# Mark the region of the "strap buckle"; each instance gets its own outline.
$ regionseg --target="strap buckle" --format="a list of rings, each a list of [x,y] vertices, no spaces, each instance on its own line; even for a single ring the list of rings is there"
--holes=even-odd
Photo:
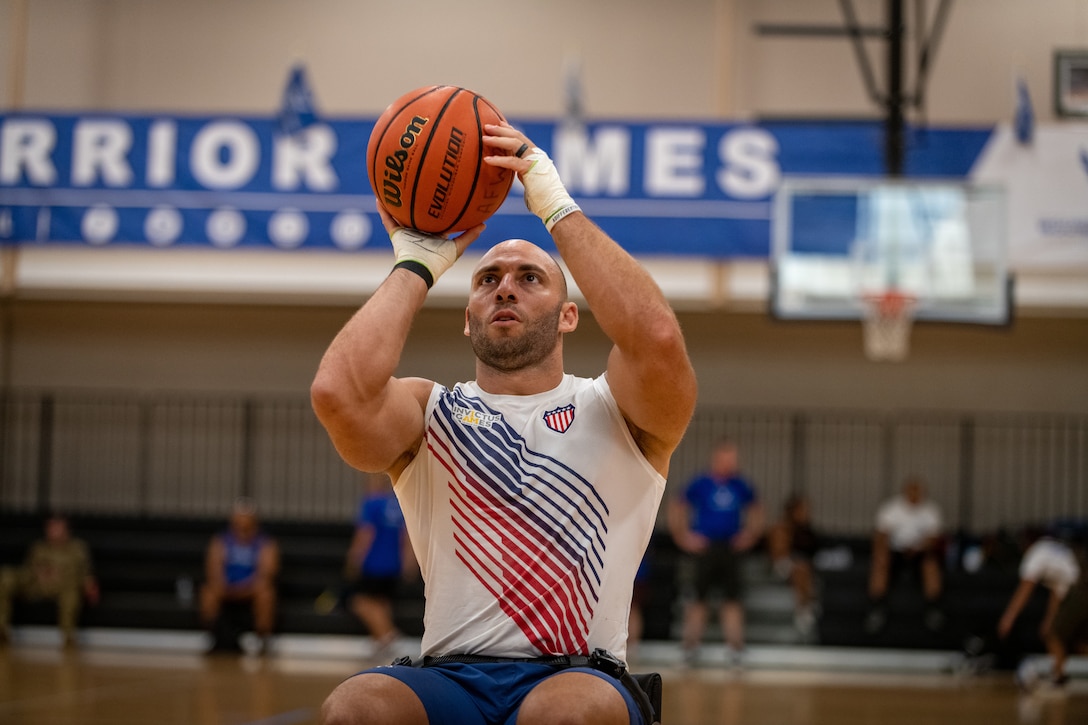
[[[617,679],[621,679],[626,672],[626,665],[608,650],[601,648],[595,648],[590,655],[588,660],[590,666],[611,676]]]

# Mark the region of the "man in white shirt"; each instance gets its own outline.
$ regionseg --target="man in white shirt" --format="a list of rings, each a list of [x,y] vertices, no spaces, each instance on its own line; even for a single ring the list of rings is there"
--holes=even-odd
[[[1031,597],[1036,585],[1041,585],[1050,591],[1044,615],[1039,628],[1039,634],[1052,658],[1051,669],[1052,683],[1060,687],[1066,683],[1065,662],[1069,649],[1077,644],[1088,628],[1088,602],[1085,597],[1085,586],[1077,587],[1082,578],[1081,567],[1072,549],[1061,541],[1050,536],[1043,536],[1028,547],[1021,561],[1019,572],[1019,584],[1009,601],[997,627],[998,636],[1003,640],[1008,637],[1017,619]],[[1037,681],[1040,668],[1037,660],[1030,658],[1023,662],[1017,673],[1017,680],[1023,686],[1031,688]]]
[[[925,483],[919,476],[912,476],[905,481],[901,494],[882,504],[876,516],[869,587],[869,595],[872,607],[864,625],[869,634],[879,632],[887,622],[886,599],[890,583],[898,576],[904,566],[909,566],[921,579],[923,594],[926,601],[925,625],[933,631],[943,628],[944,615],[939,606],[943,583],[939,550],[943,528],[941,512],[936,503],[926,497]]]
[[[400,663],[363,672],[341,683],[325,702],[321,719],[326,725],[519,722],[649,725],[653,720],[623,678],[628,617],[635,573],[652,532],[671,459],[695,408],[696,380],[676,317],[653,279],[634,259],[583,214],[566,191],[546,154],[515,128],[486,125],[487,163],[520,175],[529,208],[541,218],[602,329],[613,342],[604,373],[592,380],[564,373],[562,340],[578,326],[578,306],[568,298],[564,271],[543,249],[521,239],[502,242],[483,255],[472,273],[464,330],[476,355],[476,380],[449,388],[426,379],[395,376],[410,328],[432,284],[484,230],[481,224],[450,240],[400,228],[379,208],[399,259],[390,275],[334,339],[324,357],[311,390],[315,410],[344,460],[362,470],[389,474],[427,587],[422,666]],[[605,667],[559,667],[554,662],[600,661],[603,650],[612,650]]]

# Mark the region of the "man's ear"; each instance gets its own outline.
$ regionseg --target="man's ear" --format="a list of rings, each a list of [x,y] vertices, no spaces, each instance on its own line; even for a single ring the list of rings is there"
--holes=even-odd
[[[463,332],[464,336],[468,337],[470,336],[469,317],[469,311],[466,306],[465,313],[465,324]]]
[[[559,333],[564,333],[573,332],[577,327],[579,319],[579,311],[576,303],[568,301],[564,303],[560,313],[559,328]]]

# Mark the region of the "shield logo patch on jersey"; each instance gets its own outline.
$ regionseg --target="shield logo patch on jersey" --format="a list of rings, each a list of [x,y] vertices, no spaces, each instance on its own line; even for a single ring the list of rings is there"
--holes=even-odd
[[[548,428],[559,433],[565,433],[572,423],[575,416],[575,408],[573,404],[569,404],[550,411],[544,412],[543,419]]]

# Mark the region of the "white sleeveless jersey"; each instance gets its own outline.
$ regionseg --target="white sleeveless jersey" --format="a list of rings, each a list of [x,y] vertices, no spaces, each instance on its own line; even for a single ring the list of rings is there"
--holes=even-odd
[[[644,458],[629,432],[604,376],[589,380],[567,375],[555,390],[528,396],[490,395],[473,383],[460,383],[452,390],[436,385],[427,403],[424,444],[394,484],[425,583],[426,602],[422,651],[423,655],[476,654],[500,657],[533,657],[556,654],[587,654],[599,646],[624,659],[633,581],[654,525],[666,482]]]

